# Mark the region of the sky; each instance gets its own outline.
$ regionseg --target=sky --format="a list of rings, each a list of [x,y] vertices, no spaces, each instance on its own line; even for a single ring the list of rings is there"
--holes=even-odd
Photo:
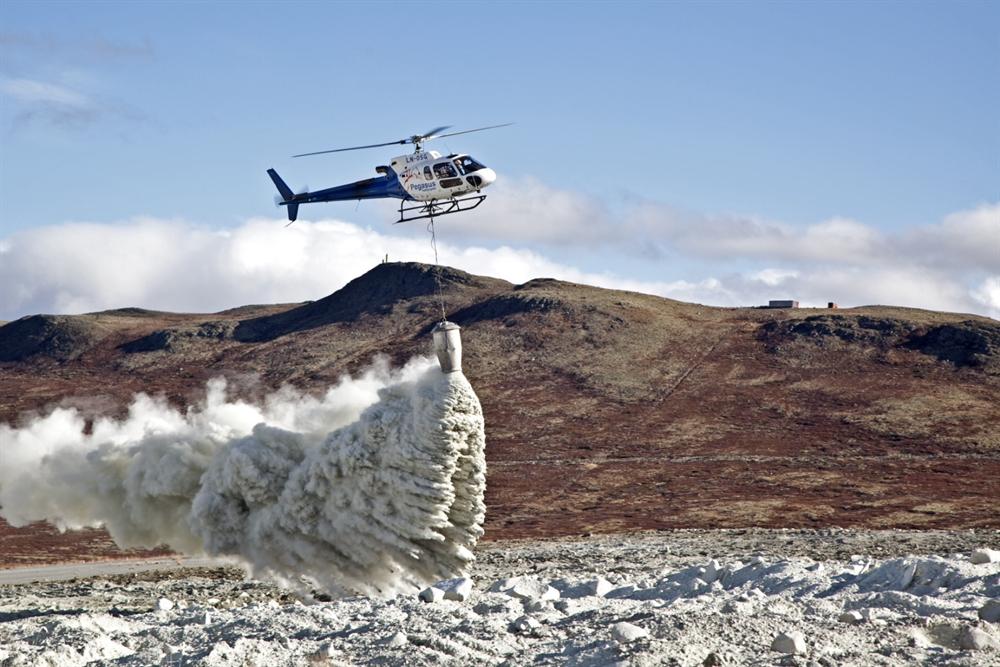
[[[0,2],[0,321],[39,312],[70,313],[129,306],[208,312],[242,304],[321,298],[389,255],[392,260],[434,261],[424,224],[393,225],[393,202],[347,202],[304,206],[298,223],[286,228],[265,170],[274,166],[292,187],[320,188],[364,178],[401,151],[390,148],[294,159],[296,153],[398,139],[442,124],[461,129],[511,122],[510,127],[441,140],[427,148],[472,154],[500,174],[481,209],[437,221],[441,262],[514,281],[552,277],[723,306],[755,305],[777,298],[796,298],[806,305],[890,304],[1000,316],[1000,4],[991,2],[405,3],[64,3]]]

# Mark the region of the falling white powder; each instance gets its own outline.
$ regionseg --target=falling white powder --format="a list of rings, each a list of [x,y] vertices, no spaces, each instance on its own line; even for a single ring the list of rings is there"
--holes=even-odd
[[[418,358],[394,373],[381,361],[357,379],[345,377],[320,400],[286,388],[268,397],[261,406],[226,399],[224,381],[211,381],[205,403],[182,413],[147,395],[136,396],[124,420],[99,419],[86,434],[84,418],[74,409],[58,409],[18,429],[0,424],[0,515],[16,526],[44,519],[64,529],[104,525],[120,547],[168,545],[182,553],[239,556],[258,574],[294,583],[304,576],[328,589],[387,595],[464,573],[473,560],[472,549],[483,532],[485,479],[484,436],[481,404],[462,373],[442,373],[432,360]]]

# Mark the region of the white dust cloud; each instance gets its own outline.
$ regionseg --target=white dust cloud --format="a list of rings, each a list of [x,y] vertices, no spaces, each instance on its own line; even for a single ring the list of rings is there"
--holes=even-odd
[[[418,359],[393,372],[381,361],[357,378],[345,377],[319,399],[286,388],[267,397],[261,405],[227,399],[225,381],[210,381],[204,402],[181,413],[161,399],[137,394],[123,419],[97,419],[88,431],[84,417],[75,409],[59,408],[18,428],[0,424],[0,515],[16,526],[41,519],[67,529],[104,525],[122,547],[152,547],[163,543],[184,553],[235,556],[249,564],[256,574],[295,584],[304,576],[328,589],[385,596],[465,572],[473,559],[472,550],[483,530],[485,475],[483,415],[477,397],[462,373],[445,374],[429,359]]]

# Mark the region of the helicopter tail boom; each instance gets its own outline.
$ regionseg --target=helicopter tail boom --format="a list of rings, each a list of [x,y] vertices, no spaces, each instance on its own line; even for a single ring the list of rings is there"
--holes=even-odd
[[[274,169],[268,169],[267,172],[279,192],[283,200],[279,205],[286,205],[289,222],[294,222],[297,218],[299,203],[295,201],[295,195],[292,191]]]

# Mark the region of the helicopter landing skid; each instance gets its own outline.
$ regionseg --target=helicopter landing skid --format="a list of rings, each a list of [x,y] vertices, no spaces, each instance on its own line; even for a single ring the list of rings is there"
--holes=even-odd
[[[400,218],[395,224],[422,219],[432,218],[453,213],[468,211],[476,208],[486,199],[486,195],[476,195],[469,197],[439,201],[434,201],[424,204],[405,207],[401,201],[399,212]],[[407,215],[412,212],[416,212],[420,215]]]

